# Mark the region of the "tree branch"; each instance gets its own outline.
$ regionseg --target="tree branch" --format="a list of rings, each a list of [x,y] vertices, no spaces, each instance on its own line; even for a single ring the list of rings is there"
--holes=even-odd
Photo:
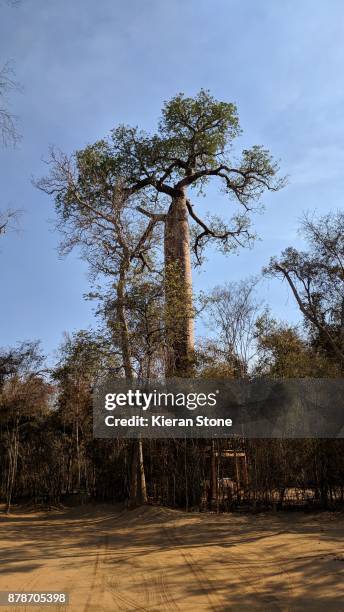
[[[315,313],[312,314],[305,306],[297,290],[297,288],[290,275],[289,271],[281,265],[275,262],[275,269],[283,274],[284,277],[287,281],[291,289],[297,303],[301,311],[307,319],[313,323],[326,337],[333,349],[335,353],[342,363],[344,359],[344,355],[335,342],[325,326],[321,323]]]
[[[164,222],[166,218],[166,214],[164,213],[158,214],[160,213],[153,213],[144,209],[140,206],[138,206],[137,205],[136,210],[140,212],[151,219],[157,222],[159,221],[163,221]]]
[[[235,231],[227,231],[222,233],[216,232],[209,227],[202,219],[200,219],[194,211],[191,203],[187,198],[186,202],[187,208],[190,215],[203,230],[201,233],[196,236],[193,248],[198,264],[201,263],[198,250],[199,249],[199,245],[202,239],[203,238],[208,235],[214,238],[224,241],[228,238],[232,237],[240,244],[237,237],[242,233],[242,227]]]

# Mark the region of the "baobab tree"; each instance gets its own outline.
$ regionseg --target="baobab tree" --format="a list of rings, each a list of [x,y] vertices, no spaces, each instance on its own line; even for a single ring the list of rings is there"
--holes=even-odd
[[[193,98],[179,94],[164,104],[157,132],[150,135],[138,129],[122,125],[112,131],[110,136],[75,154],[71,161],[76,171],[76,188],[71,189],[67,175],[45,183],[46,190],[55,195],[56,205],[67,221],[71,210],[84,214],[86,200],[100,211],[119,183],[126,197],[136,202],[137,211],[155,224],[164,223],[165,320],[169,351],[166,375],[186,376],[191,372],[194,353],[191,254],[193,250],[197,264],[201,264],[203,248],[211,241],[216,241],[224,252],[249,244],[253,236],[250,230],[250,213],[256,206],[265,190],[277,190],[285,183],[278,175],[278,165],[261,145],[243,150],[238,161],[232,156],[232,142],[241,133],[236,106],[232,103],[219,101],[213,98],[208,91],[202,90]],[[211,179],[216,179],[226,196],[239,204],[239,211],[228,221],[215,215],[205,220],[199,214],[190,198],[189,189],[203,190]],[[56,160],[52,159],[53,173]]]

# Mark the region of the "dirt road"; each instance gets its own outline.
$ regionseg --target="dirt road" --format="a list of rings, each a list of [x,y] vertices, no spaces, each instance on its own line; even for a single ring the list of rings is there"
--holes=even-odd
[[[9,517],[0,515],[0,590],[31,591],[69,591],[71,603],[68,607],[17,607],[10,610],[61,610],[89,612],[116,611],[181,611],[274,610],[344,611],[344,515],[326,513],[315,515],[298,514],[244,515],[190,514],[168,509],[148,507],[127,511],[108,506],[87,506],[49,513],[14,514]]]

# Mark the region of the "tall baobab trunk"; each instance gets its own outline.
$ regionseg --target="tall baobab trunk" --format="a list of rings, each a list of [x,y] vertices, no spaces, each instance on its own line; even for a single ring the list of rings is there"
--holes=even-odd
[[[182,376],[191,375],[193,363],[194,345],[194,331],[192,295],[192,282],[188,212],[185,192],[181,191],[172,201],[165,220],[165,236],[164,240],[165,256],[165,308],[168,354],[166,372],[167,376]]]

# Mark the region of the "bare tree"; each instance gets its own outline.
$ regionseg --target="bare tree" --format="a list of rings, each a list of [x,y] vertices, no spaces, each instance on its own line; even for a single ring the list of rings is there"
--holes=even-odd
[[[18,227],[18,220],[21,214],[19,210],[8,209],[4,211],[0,211],[0,235],[12,230],[16,230]]]
[[[14,72],[9,62],[7,62],[0,70],[0,136],[4,146],[15,145],[20,139],[17,127],[17,118],[15,114],[13,114],[9,107],[8,96],[12,91],[20,89],[18,84],[15,80],[14,76]]]
[[[21,138],[17,128],[17,117],[10,109],[8,97],[11,92],[15,90],[20,90],[20,86],[15,79],[13,68],[8,60],[0,70],[0,136],[3,146],[16,145]],[[11,229],[11,223],[17,221],[20,213],[19,211],[10,210],[0,211],[0,235]],[[20,4],[20,0],[6,0],[6,3],[11,6],[16,6]]]
[[[18,89],[18,85],[13,78],[13,72],[8,62],[0,71],[0,138],[4,146],[10,145],[15,145],[18,141],[20,137],[17,130],[17,120],[8,107],[8,103],[7,96],[10,91],[14,89]],[[0,211],[0,235],[5,233],[9,230],[16,226],[20,212],[12,209],[9,209]]]
[[[206,307],[209,317],[209,325],[215,331],[216,337],[215,342],[218,355],[224,359],[228,364],[232,364],[238,376],[245,376],[257,353],[256,338],[256,322],[262,307],[255,297],[255,288],[259,279],[251,278],[238,282],[232,282],[221,286],[217,286],[206,299]]]

